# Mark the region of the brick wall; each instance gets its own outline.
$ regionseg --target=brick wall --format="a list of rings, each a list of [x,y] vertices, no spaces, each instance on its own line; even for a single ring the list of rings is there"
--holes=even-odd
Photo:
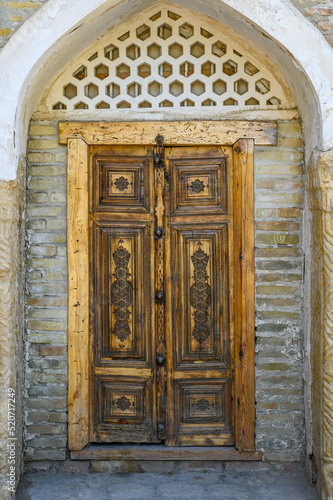
[[[302,149],[303,144],[300,125],[294,122],[278,124],[278,143],[276,148],[256,148],[255,164],[256,246],[256,355],[257,446],[266,451],[267,460],[283,459],[299,459],[304,445],[304,420],[302,374],[303,370],[302,355],[303,318],[302,303],[303,276],[302,224],[303,190],[302,167],[303,156]]]
[[[58,145],[56,123],[42,126],[32,124],[30,131],[32,138],[29,144],[27,179],[27,246],[26,349],[26,449],[27,458],[57,460],[66,459],[67,428],[67,271],[66,246],[66,148]]]
[[[302,177],[303,145],[300,123],[294,121],[278,123],[278,143],[276,147],[257,147],[255,159],[256,246],[256,351],[257,448],[263,450],[267,460],[300,460],[304,451],[304,418],[302,372],[302,301],[303,279],[302,225],[303,185]],[[32,122],[30,128],[27,189],[27,273],[26,318],[26,400],[25,404],[26,422],[26,460],[62,460],[66,458],[67,423],[67,322],[66,197],[66,148],[58,145],[57,122]]]
[[[19,27],[27,19],[48,0],[27,1],[22,0],[16,1],[6,1],[0,2],[0,50]],[[319,0],[315,3],[314,0],[291,0],[291,3],[307,18],[308,18],[327,40],[329,44],[333,46],[333,3],[326,0]]]

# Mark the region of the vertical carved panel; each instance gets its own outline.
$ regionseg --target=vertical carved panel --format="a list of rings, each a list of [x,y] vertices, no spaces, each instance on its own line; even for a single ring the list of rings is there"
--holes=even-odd
[[[209,311],[211,303],[211,287],[208,283],[209,277],[206,270],[209,258],[209,255],[202,250],[202,244],[199,240],[197,243],[198,248],[191,257],[194,269],[193,283],[190,289],[190,303],[194,310],[194,326],[192,333],[193,338],[197,340],[199,344],[199,350],[202,350],[204,341],[209,337],[211,333],[208,326],[209,316]]]
[[[111,286],[111,303],[114,307],[115,324],[111,333],[121,342],[123,342],[131,335],[131,331],[129,323],[129,317],[131,314],[130,308],[133,301],[133,286],[129,278],[131,277],[128,266],[131,255],[123,245],[125,241],[121,239],[118,243],[119,245],[118,249],[113,254],[113,258],[115,266],[113,275],[115,279]],[[124,348],[125,344],[120,344],[120,348]]]
[[[146,349],[150,349],[152,338],[150,311],[151,303],[150,274],[152,270],[150,259],[150,229],[148,225],[138,228],[115,227],[112,223],[101,222],[95,225],[95,241],[93,263],[96,281],[94,298],[95,308],[95,319],[94,334],[96,341],[95,355],[96,361],[111,362],[111,357],[113,363],[118,359],[129,363],[132,358],[148,362]]]
[[[176,355],[178,364],[193,364],[200,360],[200,363],[223,363],[227,366],[230,360],[229,297],[227,292],[229,284],[228,277],[228,227],[226,223],[217,228],[217,224],[206,229],[198,226],[174,226],[172,244],[175,251],[172,268],[174,287],[173,312],[174,324],[174,342],[178,347]]]
[[[136,320],[141,308],[139,304],[140,298],[135,293],[133,297],[133,289],[136,285],[139,278],[138,259],[136,244],[139,236],[138,232],[131,235],[127,232],[121,235],[113,230],[107,237],[108,245],[108,251],[105,255],[107,256],[105,282],[105,292],[108,299],[108,304],[103,304],[105,316],[105,339],[107,343],[105,346],[110,352],[105,355],[114,356],[136,356],[140,353],[136,352],[136,346],[142,342],[142,331]]]

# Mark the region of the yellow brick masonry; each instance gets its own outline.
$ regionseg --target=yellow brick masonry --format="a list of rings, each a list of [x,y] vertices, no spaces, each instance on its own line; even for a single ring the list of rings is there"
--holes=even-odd
[[[300,460],[304,451],[304,419],[302,373],[302,315],[303,261],[302,238],[303,182],[303,142],[300,124],[295,121],[278,123],[278,142],[276,147],[257,147],[255,158],[256,277],[256,400],[257,404],[256,423],[257,448],[262,450],[267,460]],[[27,392],[25,405],[26,419],[27,460],[62,460],[66,453],[66,428],[57,424],[66,422],[66,386],[67,308],[66,213],[66,148],[58,145],[57,122],[31,122],[29,138],[27,196],[27,295],[26,310],[27,332],[26,336],[27,362],[26,374]]]
[[[27,235],[29,243],[27,263],[28,273],[28,296],[26,304],[27,349],[28,363],[26,374],[28,385],[26,402],[27,416],[26,426],[27,430],[27,440],[26,459],[43,460],[62,460],[66,457],[67,423],[67,275],[66,248],[66,207],[65,203],[66,181],[65,148],[58,145],[57,125],[38,125],[31,125],[30,132],[27,179],[28,184],[27,197]]]
[[[299,122],[279,123],[277,148],[257,148],[255,160],[256,252],[256,392],[257,407],[256,424],[257,446],[265,451],[265,455],[268,460],[291,459],[300,459],[304,442],[303,424],[304,420],[302,382],[302,314],[303,262],[302,238],[303,178],[303,142],[301,128]]]

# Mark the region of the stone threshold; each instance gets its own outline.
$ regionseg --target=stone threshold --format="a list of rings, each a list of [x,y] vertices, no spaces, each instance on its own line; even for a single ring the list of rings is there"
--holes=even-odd
[[[91,444],[79,451],[70,451],[71,459],[82,460],[155,460],[166,461],[170,460],[213,461],[262,461],[262,452],[256,451],[240,452],[233,447],[167,447],[162,444],[155,445],[143,444],[139,445],[125,444],[113,444],[107,445]]]

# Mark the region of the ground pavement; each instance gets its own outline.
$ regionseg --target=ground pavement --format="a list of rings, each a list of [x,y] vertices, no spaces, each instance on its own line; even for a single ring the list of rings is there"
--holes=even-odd
[[[268,500],[317,500],[316,490],[307,483],[303,473],[294,472],[263,470],[255,473],[229,472],[223,471],[211,472],[194,471],[178,473],[154,473],[150,472],[140,473],[94,473],[30,472],[22,477],[15,500],[165,500]]]

